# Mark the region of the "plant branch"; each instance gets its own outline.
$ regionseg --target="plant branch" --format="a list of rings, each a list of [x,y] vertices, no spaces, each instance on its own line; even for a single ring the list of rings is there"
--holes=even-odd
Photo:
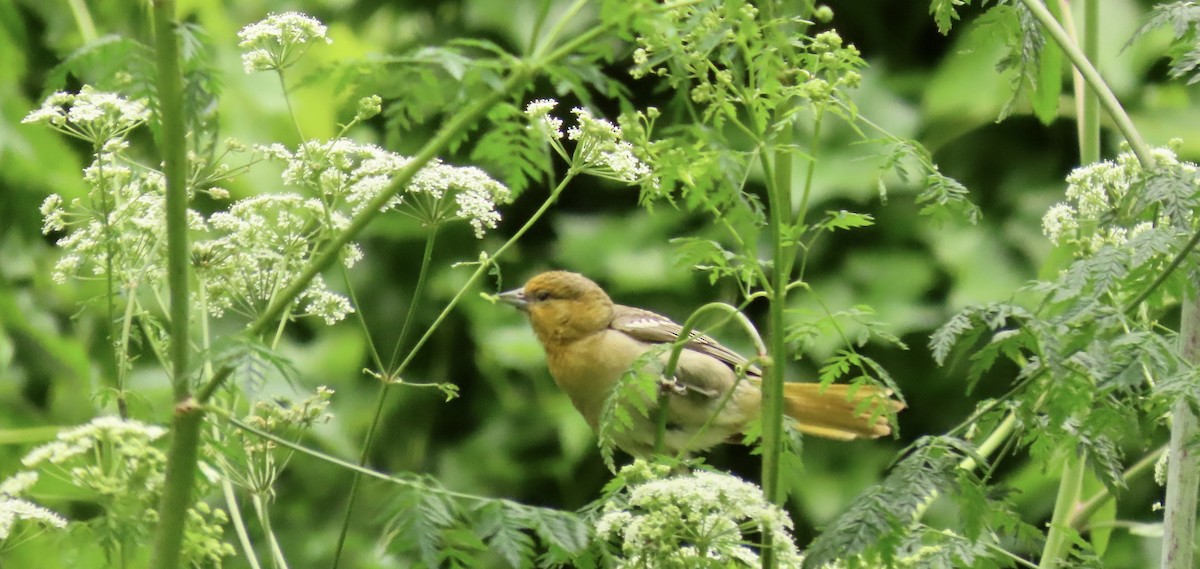
[[[1049,11],[1041,0],[1020,0],[1023,4],[1057,43],[1098,97],[1099,103],[1108,113],[1129,143],[1132,150],[1145,169],[1152,169],[1155,162],[1146,143],[1133,125],[1132,121],[1116,97],[1087,57],[1070,39],[1066,32]]]
[[[1082,530],[1093,515],[1110,500],[1114,497],[1107,487],[1102,487],[1098,492],[1080,505],[1068,520],[1068,525],[1077,530]],[[1144,456],[1137,462],[1123,472],[1121,478],[1126,483],[1132,481],[1151,469],[1163,453],[1167,451],[1168,445],[1164,445]]]
[[[406,340],[412,324],[416,310],[424,296],[424,291],[439,224],[433,223],[426,237],[422,260],[418,274],[418,279],[402,326],[392,356],[393,363]],[[375,410],[365,438],[358,462],[359,466],[365,466],[374,442],[389,390],[392,384],[391,377],[399,377],[388,372],[383,377],[377,396]],[[360,474],[355,472],[352,478],[342,523],[334,553],[333,567],[337,568],[343,550],[361,478]],[[385,372],[381,361],[377,361],[381,374]]]
[[[679,337],[672,345],[663,373],[664,378],[673,378],[682,352],[693,339],[693,331],[700,320],[710,312],[723,312],[736,319],[746,332],[756,347],[756,354],[760,359],[766,357],[767,349],[757,330],[750,321],[737,307],[721,302],[714,302],[703,305],[693,312],[683,324],[679,333]],[[663,390],[658,399],[658,415],[654,446],[655,454],[660,454],[664,451],[666,429],[668,416],[668,394]],[[711,413],[710,419],[720,413],[723,404]],[[730,393],[732,393],[735,386],[731,386]]]
[[[1076,453],[1067,448],[1062,469],[1062,475],[1047,537],[1039,564],[1039,569],[1052,569],[1059,567],[1070,548],[1072,541],[1068,534],[1073,531],[1068,524],[1082,490],[1083,478],[1086,471],[1086,453]]]

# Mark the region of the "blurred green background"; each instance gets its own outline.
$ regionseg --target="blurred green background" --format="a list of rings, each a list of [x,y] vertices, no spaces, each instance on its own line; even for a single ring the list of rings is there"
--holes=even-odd
[[[803,472],[793,472],[793,513],[801,546],[882,473],[897,451],[920,435],[944,432],[967,416],[979,400],[1006,391],[1016,369],[996,371],[968,396],[959,368],[936,368],[926,348],[928,334],[966,304],[1011,299],[1020,285],[1058,269],[1039,217],[1063,195],[1063,178],[1078,159],[1068,76],[1057,120],[1043,125],[1021,103],[1006,121],[995,122],[1010,94],[1008,79],[994,69],[1002,53],[1001,38],[971,31],[978,9],[967,9],[950,37],[939,36],[924,2],[831,1],[835,26],[871,64],[855,97],[861,113],[896,134],[926,144],[942,171],[964,183],[984,213],[979,225],[921,218],[911,200],[916,190],[890,177],[886,197],[877,190],[880,148],[863,144],[846,128],[829,129],[816,175],[816,211],[847,209],[874,214],[876,227],[836,234],[813,251],[807,271],[813,290],[832,309],[868,304],[910,350],[868,346],[865,351],[886,365],[908,398],[897,439],[845,444],[805,440]],[[52,239],[41,235],[38,206],[49,193],[79,196],[90,149],[21,120],[46,95],[53,68],[83,44],[81,29],[65,2],[0,2],[0,282],[0,468],[0,479],[18,468],[20,456],[46,435],[33,427],[78,425],[103,410],[96,394],[109,357],[101,312],[79,306],[99,291],[79,284],[55,285],[48,276],[56,257]],[[609,478],[588,428],[549,379],[541,351],[520,313],[472,295],[450,316],[405,376],[413,382],[454,382],[462,396],[447,403],[436,390],[393,388],[371,465],[383,471],[427,473],[454,490],[573,510],[591,501]],[[358,92],[343,91],[321,77],[336,62],[399,53],[461,37],[486,38],[519,53],[527,46],[540,2],[184,1],[180,14],[208,32],[221,78],[221,133],[248,143],[297,142],[274,76],[242,72],[235,33],[270,12],[301,10],[329,24],[333,44],[313,49],[297,71],[294,104],[307,137],[329,137],[353,115]],[[578,270],[603,284],[618,302],[647,307],[679,319],[707,300],[738,301],[734,287],[715,285],[680,262],[671,238],[709,235],[709,220],[660,204],[650,212],[639,206],[636,190],[584,178],[568,189],[557,206],[501,263],[502,281],[489,280],[479,293],[514,287],[542,269]],[[1166,79],[1164,31],[1122,49],[1150,4],[1128,0],[1103,1],[1101,70],[1150,144],[1161,145],[1200,129],[1197,90]],[[379,387],[360,371],[370,364],[360,329],[349,319],[333,327],[305,320],[292,327],[283,349],[300,371],[299,387],[333,386],[335,421],[322,426],[307,443],[341,457],[357,457]],[[367,258],[352,270],[361,309],[385,359],[390,355],[415,283],[425,230],[401,215],[380,218],[360,239]],[[330,559],[350,475],[345,471],[299,455],[281,479],[275,511],[282,545],[296,568],[314,566]],[[421,304],[416,323],[428,325],[472,270],[454,265],[496,248],[539,206],[549,189],[537,184],[504,209],[500,228],[479,241],[463,223],[440,232],[428,300]],[[374,550],[391,487],[366,480],[352,530],[345,567],[408,566]],[[1057,480],[1017,454],[1004,460],[993,479],[1012,487],[1025,518],[1040,524],[1049,517]],[[149,23],[142,4],[109,0],[86,3],[98,33],[147,38]],[[135,375],[134,416],[165,424],[171,412],[165,375],[146,357]],[[1158,540],[1144,531],[1117,531],[1108,560],[1116,567],[1137,567],[1156,559]],[[1119,518],[1152,523],[1160,489],[1143,479],[1122,494]],[[405,154],[420,146],[430,131],[391,132],[381,117],[351,133]],[[235,198],[280,189],[277,169],[264,165],[228,185]],[[664,103],[664,95],[651,80],[633,81],[620,62],[608,71],[628,88],[635,107]],[[755,480],[759,462],[741,447],[712,452],[708,462]],[[794,362],[794,377],[809,378],[838,344],[830,337]],[[385,105],[418,87],[405,76],[374,78]],[[13,568],[39,557],[33,546],[12,553]],[[1181,159],[1200,158],[1200,140],[1184,140]],[[1166,439],[1162,432],[1152,441],[1130,441],[1131,457]],[[621,108],[597,95],[597,111],[614,117]],[[470,142],[445,161],[469,165]],[[263,395],[293,391],[285,381],[263,385]],[[813,297],[797,293],[794,309],[814,309]],[[554,85],[538,85],[535,96],[557,97]],[[738,333],[715,334],[744,350]],[[751,305],[749,315],[763,325],[763,306]],[[65,87],[76,90],[82,78],[71,76]],[[1106,132],[1106,157],[1117,150]],[[932,519],[952,515],[938,505]],[[622,61],[629,47],[613,45]]]

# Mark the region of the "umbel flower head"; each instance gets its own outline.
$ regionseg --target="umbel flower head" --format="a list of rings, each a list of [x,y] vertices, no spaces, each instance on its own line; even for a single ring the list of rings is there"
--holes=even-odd
[[[625,139],[621,127],[605,119],[594,116],[590,110],[578,106],[570,111],[576,116],[576,124],[563,131],[563,120],[550,114],[558,104],[553,99],[538,99],[527,104],[525,114],[530,123],[529,128],[536,130],[560,156],[582,172],[628,184],[648,183],[652,186],[656,185],[650,167],[636,155],[634,146]],[[561,141],[564,136],[568,139],[577,143],[573,154],[566,152]]]
[[[1190,192],[1200,181],[1200,171],[1195,164],[1180,161],[1170,148],[1156,148],[1151,151],[1157,165],[1154,172],[1145,171],[1133,152],[1123,152],[1113,161],[1106,160],[1075,169],[1067,176],[1066,201],[1052,206],[1042,218],[1043,233],[1056,245],[1072,244],[1077,255],[1086,256],[1095,253],[1106,245],[1121,246],[1131,239],[1156,227],[1175,225],[1188,228],[1192,225],[1193,213],[1188,209],[1155,207],[1150,209],[1154,214],[1129,217],[1132,210],[1128,204],[1138,192],[1131,193],[1135,188],[1146,183],[1152,175],[1177,181]],[[1158,193],[1153,191],[1142,191],[1147,195]],[[1176,219],[1170,218],[1173,211]]]
[[[60,529],[66,527],[66,520],[52,511],[20,498],[38,479],[37,472],[21,471],[0,483],[0,551],[2,551],[5,542],[16,534],[26,537],[26,530],[38,531],[38,529],[49,527]],[[18,522],[26,522],[18,527]]]
[[[284,183],[311,195],[332,212],[348,207],[350,215],[357,215],[382,192],[391,186],[395,174],[410,163],[410,158],[374,146],[343,138],[327,141],[310,141],[303,144],[293,153],[278,144],[259,148],[266,156],[286,162],[283,178]],[[453,166],[434,159],[418,171],[405,189],[383,204],[383,209],[393,209],[429,224],[453,220],[465,220],[472,226],[477,237],[482,238],[486,230],[495,228],[501,217],[495,206],[510,201],[511,194],[508,188],[478,168]]]
[[[331,39],[326,36],[327,28],[319,20],[298,12],[288,12],[279,14],[271,14],[266,19],[246,26],[238,34],[240,40],[239,47],[249,49],[241,56],[245,73],[260,71],[282,70],[295,63],[314,42],[321,41],[332,43]]]
[[[98,91],[86,84],[78,94],[56,92],[48,97],[39,108],[32,111],[21,122],[25,124],[44,123],[61,132],[90,142],[97,148],[111,140],[123,138],[127,133],[147,120],[150,113],[142,100],[131,101],[115,93]]]
[[[628,501],[610,500],[595,527],[598,537],[616,542],[620,549],[619,568],[648,567],[672,568],[715,567],[760,567],[759,551],[753,547],[752,534],[769,538],[780,567],[799,567],[802,559],[790,535],[792,522],[783,510],[766,500],[760,488],[728,474],[698,470],[686,475],[670,476],[670,469],[659,465],[650,465],[639,459],[621,470],[620,476],[633,482],[626,490]]]

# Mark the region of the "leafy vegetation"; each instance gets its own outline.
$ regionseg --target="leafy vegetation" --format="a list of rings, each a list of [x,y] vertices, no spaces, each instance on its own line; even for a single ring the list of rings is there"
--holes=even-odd
[[[1199,461],[1188,450],[1200,428],[1197,260],[1200,144],[1180,138],[1195,118],[1200,8],[1190,2],[935,2],[549,1],[310,5],[299,13],[265,0],[224,8],[208,3],[15,3],[0,11],[0,184],[0,402],[0,565],[98,567],[953,567],[1193,567]],[[620,303],[650,307],[739,350],[762,377],[763,412],[743,440],[703,456],[634,461],[615,450],[622,433],[656,424],[661,452],[667,425],[655,408],[682,344],[652,352],[612,390],[594,434],[547,377],[542,354],[522,318],[492,296],[547,268],[577,270],[602,283]],[[783,419],[784,380],[883,387],[908,406],[890,420],[894,438],[848,443],[803,440]]]

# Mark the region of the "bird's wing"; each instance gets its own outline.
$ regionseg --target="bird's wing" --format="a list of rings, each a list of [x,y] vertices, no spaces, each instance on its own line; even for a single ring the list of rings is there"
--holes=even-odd
[[[647,310],[621,305],[614,305],[614,317],[610,327],[643,342],[654,343],[672,343],[678,340],[683,327],[666,317]],[[748,360],[722,345],[711,337],[693,331],[685,348],[714,358],[732,367],[745,367],[749,375],[758,376],[762,372],[754,365],[747,366]]]

